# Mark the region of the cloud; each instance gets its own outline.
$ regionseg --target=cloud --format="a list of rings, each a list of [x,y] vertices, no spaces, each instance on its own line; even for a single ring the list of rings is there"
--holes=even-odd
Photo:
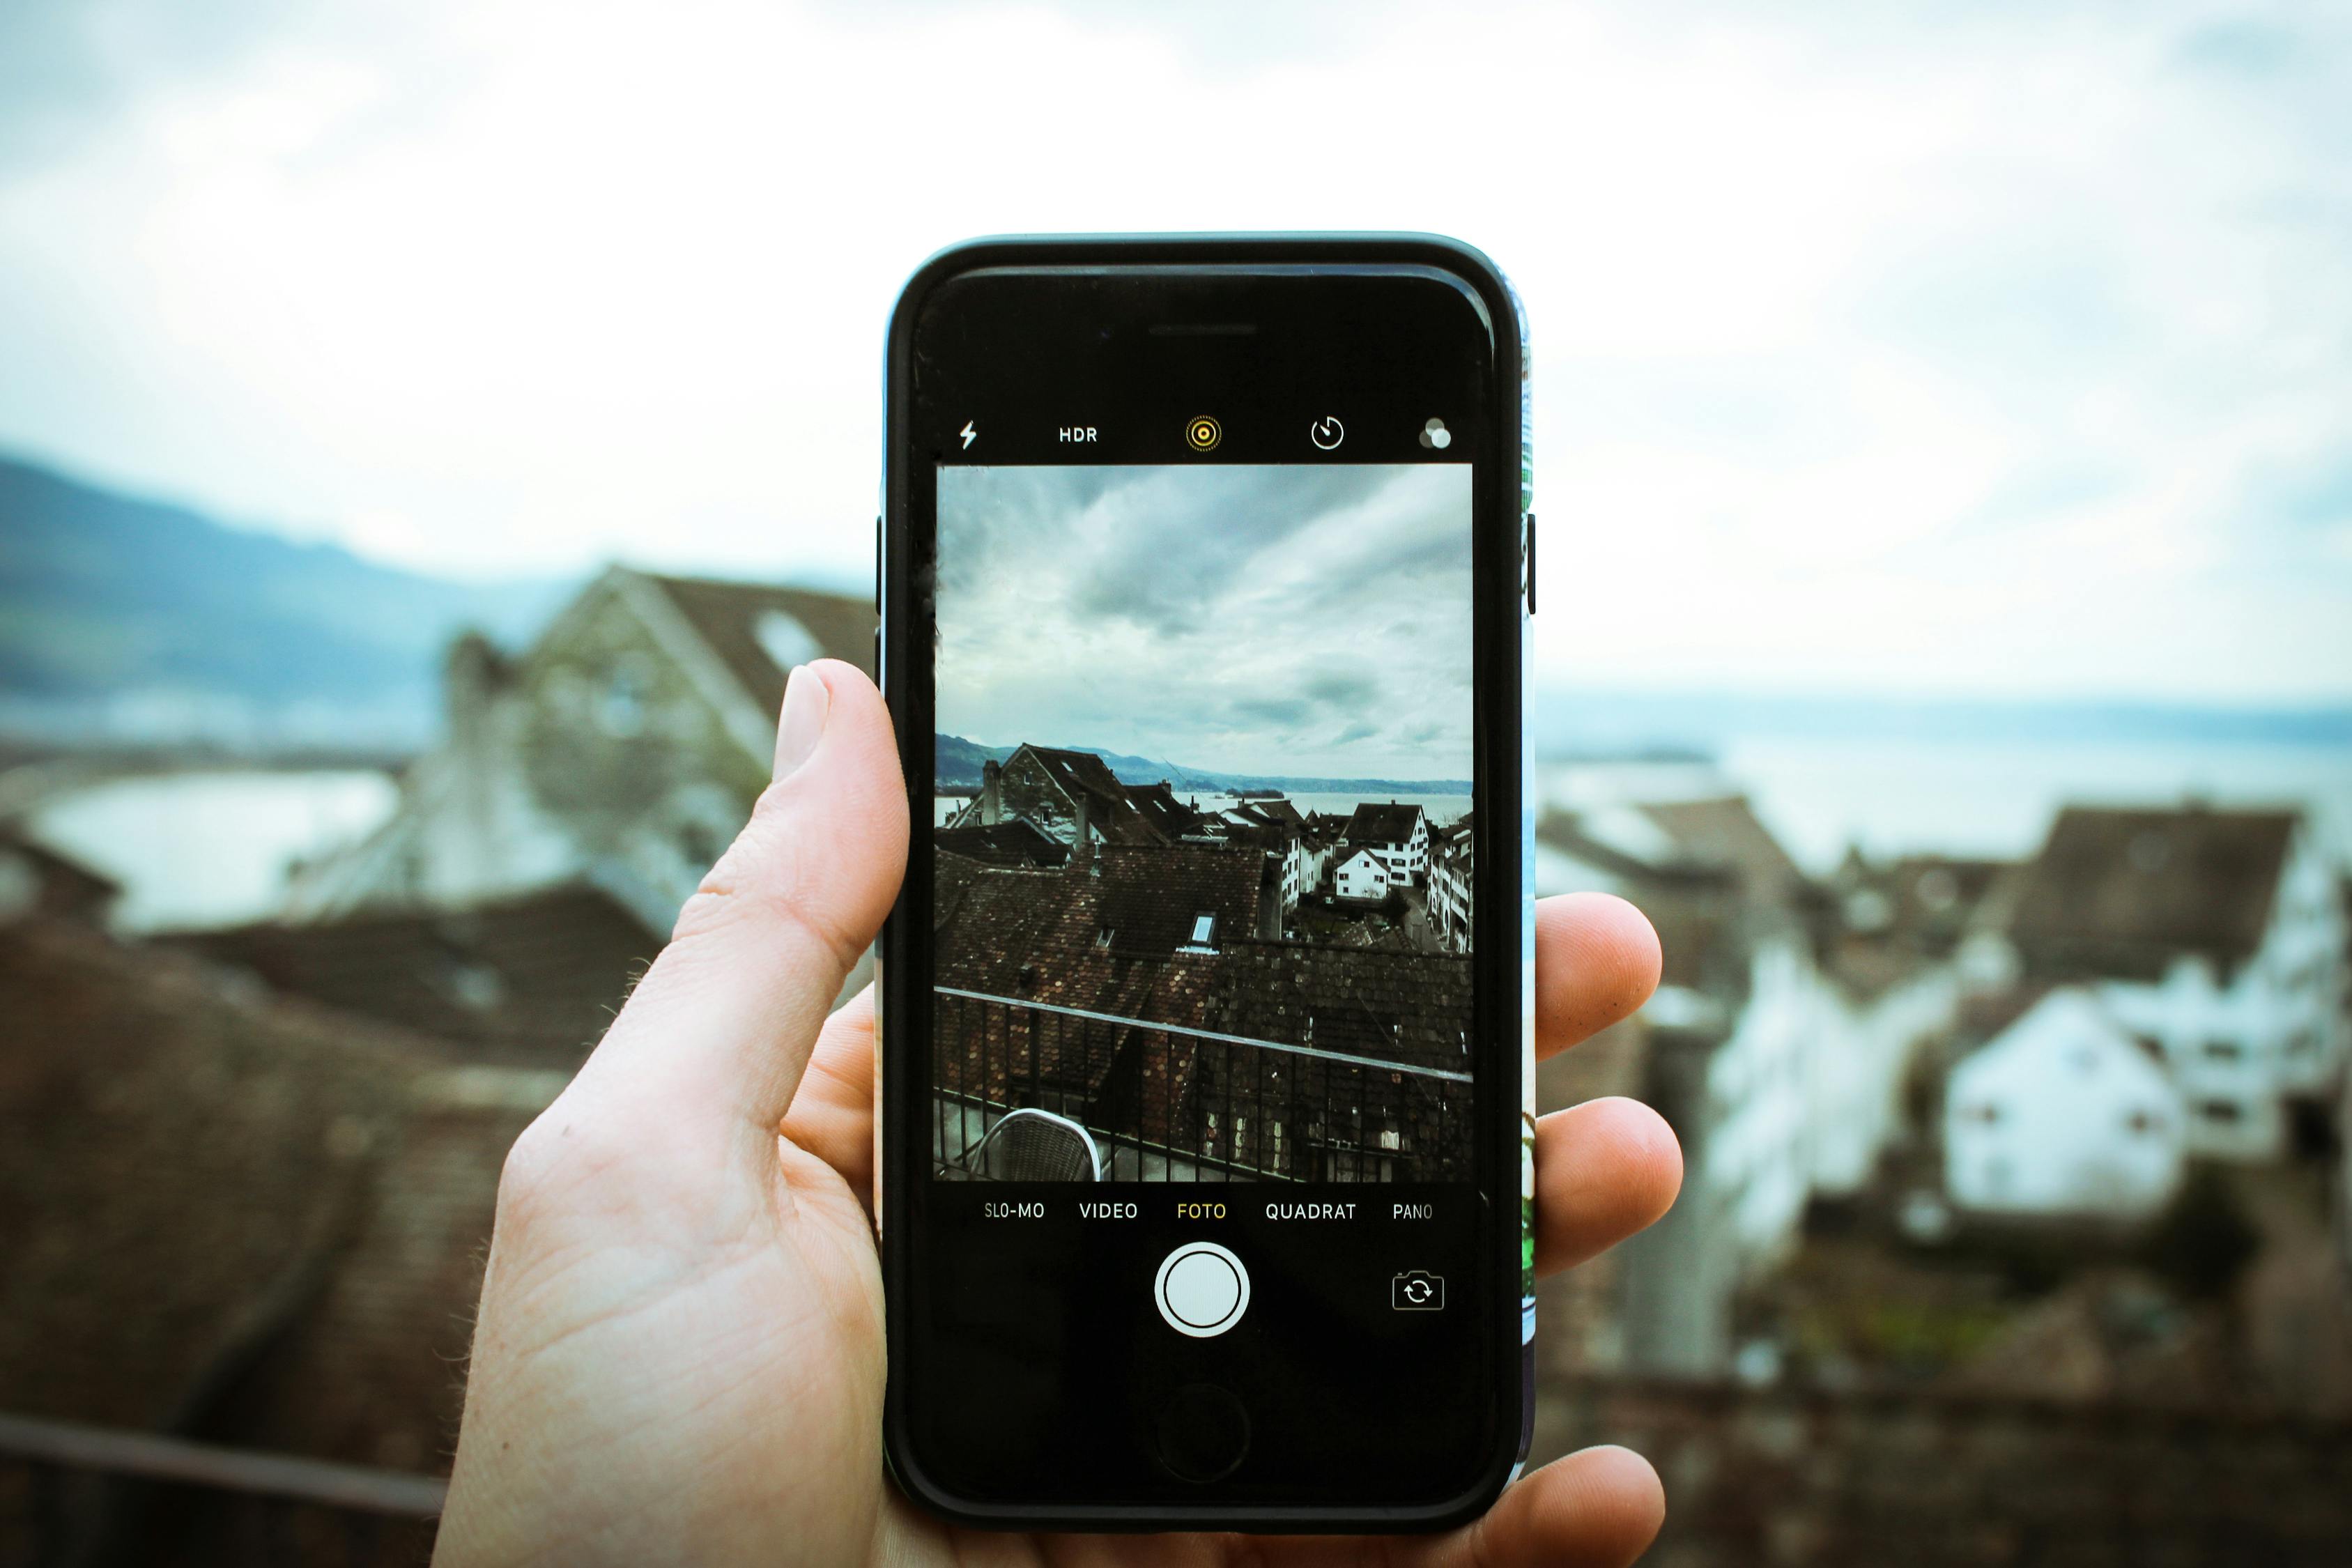
[[[1465,464],[1386,466],[948,468],[940,471],[939,704],[941,729],[993,745],[1032,741],[1137,752],[1209,770],[1350,777],[1467,777],[1471,770],[1472,670],[1469,471]],[[1411,742],[1388,737],[1390,718],[1415,721]],[[1139,545],[1154,570],[1137,571]]]
[[[2352,16],[2339,7],[2192,0],[1979,6],[1528,5],[1447,14],[1389,7],[893,5],[426,0],[389,9],[352,0],[97,1],[0,11],[0,446],[439,572],[572,571],[604,559],[863,585],[871,564],[882,322],[912,266],[957,235],[1013,229],[1415,226],[1461,233],[1510,269],[1533,317],[1542,671],[1586,685],[1712,685],[2286,700],[2352,696],[2352,557],[2329,510],[2329,465],[2352,433]],[[1187,616],[1222,611],[1245,563],[1202,554],[1164,577],[1139,537],[1070,586],[1142,640],[1181,647]],[[1366,541],[1297,601],[1319,616],[1349,604],[1340,570],[1415,572],[1410,540]],[[1496,94],[1494,39],[1506,37],[1547,90]],[[1482,125],[1486,140],[1393,134],[1396,103],[1431,125]],[[1113,475],[1078,510],[1149,502]],[[2061,615],[2056,601],[2095,584],[2114,611]],[[890,81],[897,113],[871,113],[873,82]],[[1416,636],[1402,605],[1378,629]]]

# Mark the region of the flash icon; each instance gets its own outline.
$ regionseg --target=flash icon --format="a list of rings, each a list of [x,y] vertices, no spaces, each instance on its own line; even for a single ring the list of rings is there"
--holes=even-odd
[[[963,448],[968,449],[977,437],[973,421],[968,421],[959,433]]]

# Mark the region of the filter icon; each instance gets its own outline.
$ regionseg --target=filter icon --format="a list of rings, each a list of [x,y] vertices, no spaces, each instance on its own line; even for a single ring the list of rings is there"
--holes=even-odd
[[[1212,416],[1199,416],[1188,422],[1185,436],[1188,445],[1197,451],[1207,452],[1214,449],[1222,441],[1222,429],[1218,421]]]

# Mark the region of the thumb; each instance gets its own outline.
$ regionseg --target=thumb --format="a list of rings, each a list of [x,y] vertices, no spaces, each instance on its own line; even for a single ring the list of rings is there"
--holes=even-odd
[[[835,996],[895,900],[905,865],[908,815],[890,718],[872,681],[848,663],[825,659],[792,671],[779,724],[775,774],[742,830],[682,910],[671,938],[574,1082],[579,1099],[638,1127],[704,1143],[730,1131],[764,1159],[772,1159],[773,1141]]]

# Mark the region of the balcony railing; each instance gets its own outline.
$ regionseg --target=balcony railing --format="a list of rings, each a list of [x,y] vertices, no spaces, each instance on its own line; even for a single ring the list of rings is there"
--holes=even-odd
[[[124,1561],[383,1568],[420,1563],[429,1552],[447,1484],[437,1479],[201,1443],[154,1434],[0,1414],[0,1568]]]
[[[1105,1181],[1444,1181],[1470,1177],[1471,1074],[1376,1056],[1258,1038],[943,986],[934,986],[934,1170],[949,1179],[971,1178],[975,1151],[999,1119],[1013,1110],[1035,1107],[1082,1123],[1095,1139]]]

